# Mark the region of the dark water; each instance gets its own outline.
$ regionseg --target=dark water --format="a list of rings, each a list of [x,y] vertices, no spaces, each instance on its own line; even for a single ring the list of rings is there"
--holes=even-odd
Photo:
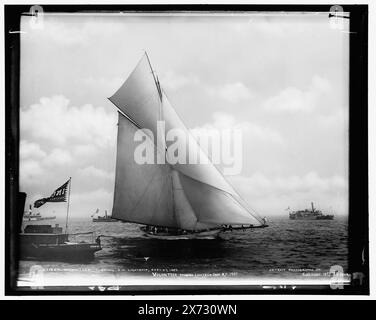
[[[128,275],[153,277],[157,273],[173,272],[179,274],[191,273],[200,274],[227,273],[227,275],[239,277],[298,277],[307,271],[328,272],[332,265],[341,265],[346,273],[347,267],[347,220],[338,218],[332,221],[296,221],[285,218],[273,219],[268,228],[241,231],[226,232],[217,240],[159,240],[145,238],[137,225],[119,222],[96,223],[86,220],[70,220],[69,233],[95,231],[96,235],[101,235],[103,249],[97,252],[94,259],[90,261],[71,262],[53,261],[20,261],[20,278],[27,276],[31,266],[37,265],[47,268],[56,268],[55,272],[59,272],[59,268],[68,268],[73,271],[77,269],[81,272],[95,272],[116,274],[117,272]],[[70,237],[72,241],[92,240],[91,236]]]

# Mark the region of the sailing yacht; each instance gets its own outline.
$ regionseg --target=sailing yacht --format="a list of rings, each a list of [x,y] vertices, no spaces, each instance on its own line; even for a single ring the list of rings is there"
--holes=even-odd
[[[237,193],[211,161],[188,130],[170,103],[164,90],[153,70],[148,56],[146,52],[124,83],[109,99],[118,108],[118,122],[116,168],[112,217],[124,221],[143,225],[141,229],[147,237],[162,239],[214,239],[220,232],[237,229],[261,228],[267,226]],[[166,132],[173,129],[182,130],[188,139],[184,140],[188,160],[194,154],[205,160],[195,163],[169,161],[169,153],[164,151],[173,143],[166,139]],[[143,130],[146,138],[145,143],[155,151],[156,163],[139,164],[135,162],[134,153],[140,142],[133,139],[137,130]],[[158,121],[164,121],[165,133],[158,132]]]

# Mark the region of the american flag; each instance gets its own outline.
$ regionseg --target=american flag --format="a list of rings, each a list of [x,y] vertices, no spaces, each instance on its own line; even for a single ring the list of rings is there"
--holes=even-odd
[[[70,178],[68,181],[58,188],[52,193],[50,197],[40,199],[35,201],[34,203],[34,207],[37,208],[38,208],[47,202],[66,202],[67,200],[68,186],[70,182]]]

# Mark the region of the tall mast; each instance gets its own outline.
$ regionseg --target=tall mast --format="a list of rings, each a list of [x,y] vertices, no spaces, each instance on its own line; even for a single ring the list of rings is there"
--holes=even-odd
[[[66,222],[65,230],[65,234],[67,234],[68,228],[68,220],[69,212],[70,198],[71,182],[71,176],[69,179],[68,199],[67,204]]]
[[[158,76],[156,76],[153,69],[148,55],[146,51],[145,50],[145,55],[146,57],[153,76],[153,78],[157,88],[159,96],[159,121],[164,121],[163,110],[162,96],[162,91],[158,78]],[[163,148],[164,157],[166,157],[166,152],[167,148],[166,143],[166,134],[164,130],[163,135],[163,141],[162,139],[163,144],[162,148]]]
[[[161,101],[162,99],[162,93],[158,79],[155,74],[153,69],[148,55],[146,51],[145,50],[145,54],[149,65],[154,79],[154,81],[157,87],[158,92],[160,99]]]

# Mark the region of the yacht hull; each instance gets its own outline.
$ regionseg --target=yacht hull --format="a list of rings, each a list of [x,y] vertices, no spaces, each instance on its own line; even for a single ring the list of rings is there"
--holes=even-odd
[[[212,240],[217,238],[222,230],[218,229],[214,230],[211,230],[191,233],[181,234],[158,233],[144,232],[144,233],[146,237],[155,239],[166,240],[186,240],[199,239],[204,240],[202,239]]]

